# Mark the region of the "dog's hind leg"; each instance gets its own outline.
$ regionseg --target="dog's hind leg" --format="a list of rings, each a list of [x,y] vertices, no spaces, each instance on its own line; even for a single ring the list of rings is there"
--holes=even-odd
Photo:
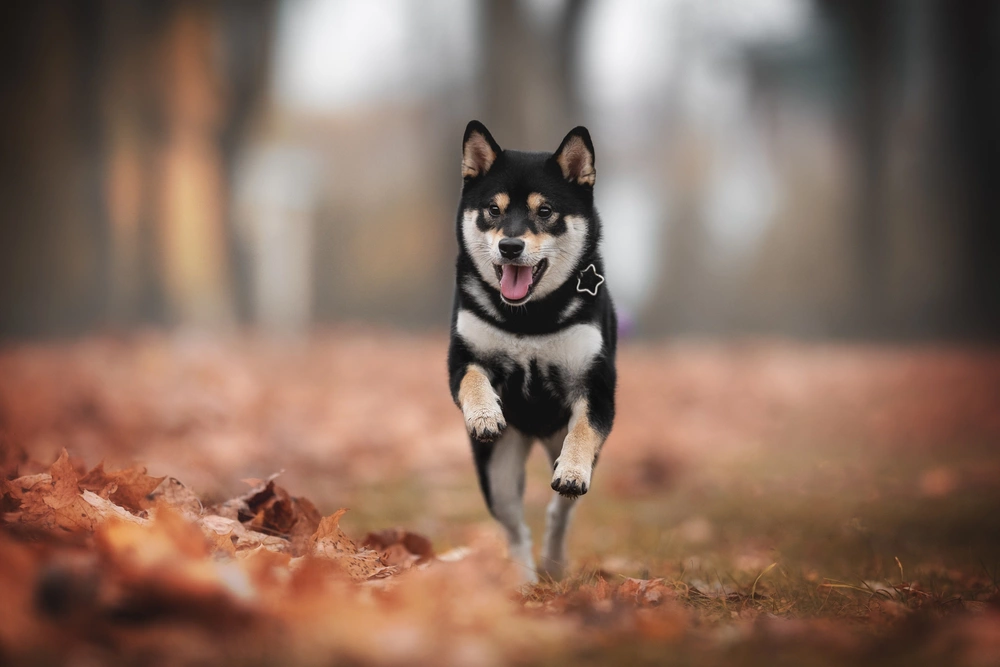
[[[546,528],[538,571],[540,575],[546,576],[554,580],[560,580],[564,574],[567,562],[566,551],[566,536],[576,503],[576,499],[554,493],[546,511]],[[542,441],[550,462],[554,464],[561,450],[567,432],[565,429]]]
[[[576,499],[554,493],[552,498],[547,507],[546,528],[540,563],[538,570],[539,574],[555,580],[561,579],[564,575],[567,562],[565,542],[568,529],[576,503]]]
[[[524,583],[534,583],[537,579],[532,551],[532,542],[529,528],[524,520],[523,499],[525,480],[525,465],[533,440],[509,425],[494,443],[484,443],[473,439],[473,445],[480,484],[491,513],[503,527],[507,534],[510,558],[521,566]]]

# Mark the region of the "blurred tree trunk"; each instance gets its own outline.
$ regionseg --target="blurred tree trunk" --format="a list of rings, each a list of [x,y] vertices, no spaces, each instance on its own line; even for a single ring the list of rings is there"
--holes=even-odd
[[[102,320],[107,290],[108,238],[104,216],[100,166],[104,158],[98,94],[102,61],[102,27],[98,17],[99,2],[83,1],[72,3],[5,3],[0,10],[0,54],[4,64],[0,72],[0,147],[0,194],[4,218],[0,231],[0,335],[28,335],[38,333],[71,333],[81,331]]]
[[[277,0],[226,0],[218,4],[218,37],[222,47],[222,61],[219,65],[226,85],[226,114],[219,139],[220,143],[225,191],[231,194],[233,190],[235,171],[241,150],[263,105],[271,75],[270,66],[273,48],[273,37],[276,27]],[[234,305],[237,315],[241,321],[249,321],[252,315],[251,266],[237,238],[232,196],[224,199],[225,238],[227,258],[229,263]]]
[[[581,121],[575,68],[578,37],[587,2],[583,0],[568,0],[550,32],[533,23],[524,2],[505,0],[485,0],[481,27],[485,41],[485,76],[480,98],[483,110],[481,118],[504,148],[524,148],[534,150],[554,150],[564,134]]]
[[[232,318],[231,284],[227,251],[223,200],[226,196],[220,143],[226,102],[219,70],[212,61],[215,33],[214,16],[202,6],[184,4],[172,12],[164,28],[160,66],[165,116],[158,177],[153,183],[155,190],[151,195],[160,199],[158,223],[167,300],[173,317],[182,322],[213,325],[227,322]]]
[[[564,107],[561,120],[566,124],[579,122],[574,120],[580,113],[581,97],[579,87],[579,72],[577,71],[579,38],[582,22],[588,2],[584,0],[566,0],[564,14],[557,26],[553,45],[557,57],[556,80],[560,88],[560,97],[563,101]],[[566,132],[572,128],[566,127]]]
[[[943,329],[952,333],[982,337],[1000,335],[1000,264],[995,260],[1000,243],[1000,106],[1000,4],[991,0],[974,0],[958,3],[935,0],[932,5],[934,44],[929,45],[936,59],[935,82],[940,113],[932,119],[939,124],[946,153],[941,177],[952,190],[953,205],[950,214],[941,221],[959,241],[958,292],[954,312],[937,314],[957,319]],[[847,331],[883,333],[890,323],[883,319],[887,306],[886,282],[889,238],[885,219],[886,159],[889,115],[888,103],[894,82],[891,67],[896,29],[901,24],[894,12],[905,11],[904,3],[863,0],[820,0],[820,5],[845,44],[849,66],[848,125],[856,145],[857,203],[851,226],[856,258],[858,310],[854,322],[847,322]]]
[[[952,149],[947,169],[952,172],[948,180],[956,195],[954,215],[942,223],[954,226],[959,237],[963,259],[958,310],[960,332],[977,337],[1000,336],[1000,146],[1000,4],[992,0],[968,0],[958,3],[939,0],[934,5],[934,24],[939,32],[937,77],[942,102],[944,135]]]
[[[108,58],[104,104],[108,128],[107,201],[112,240],[112,278],[110,322],[125,327],[141,323],[165,323],[169,313],[161,252],[161,231],[157,223],[159,200],[152,195],[160,178],[160,156],[166,129],[166,106],[162,86],[161,57],[162,27],[172,10],[165,2],[119,3],[107,15]]]
[[[232,319],[234,285],[245,284],[234,272],[235,245],[229,208],[231,174],[237,149],[264,86],[275,2],[226,0],[212,3],[106,0],[39,3],[7,3],[0,10],[0,48],[7,64],[0,73],[0,142],[4,147],[0,191],[7,217],[0,235],[0,335],[67,334],[103,325],[169,321],[215,323]]]
[[[888,103],[892,85],[890,63],[895,23],[891,19],[892,3],[887,0],[820,0],[820,4],[842,46],[848,76],[844,115],[853,146],[854,204],[848,226],[849,242],[855,262],[853,267],[855,309],[841,325],[841,333],[881,334],[886,326],[885,309],[888,250],[888,230],[885,199],[889,108]]]

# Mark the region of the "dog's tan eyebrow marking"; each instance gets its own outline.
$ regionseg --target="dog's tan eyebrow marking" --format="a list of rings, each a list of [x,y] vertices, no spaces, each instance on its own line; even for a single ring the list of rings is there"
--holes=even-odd
[[[508,207],[510,203],[510,198],[508,194],[504,192],[501,192],[494,195],[491,201],[501,209],[501,213],[505,212]]]
[[[532,193],[528,195],[527,202],[528,206],[532,213],[536,213],[537,211],[546,201],[545,197],[539,193]]]

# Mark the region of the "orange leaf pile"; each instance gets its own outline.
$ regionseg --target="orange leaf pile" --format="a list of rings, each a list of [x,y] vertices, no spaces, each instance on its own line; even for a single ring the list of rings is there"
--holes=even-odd
[[[103,496],[83,487],[78,473],[69,461],[68,453],[64,450],[48,472],[18,478],[4,483],[4,505],[15,507],[16,511],[7,513],[4,520],[9,523],[19,523],[33,528],[71,532],[80,531],[92,532],[101,524],[112,517],[124,521],[142,523],[142,519],[108,499],[110,492],[118,493],[116,482],[101,487]],[[84,478],[96,479],[97,475],[93,471]]]
[[[344,508],[324,518],[308,500],[294,497],[270,479],[238,497],[208,508],[179,480],[150,477],[140,468],[107,472],[102,464],[82,476],[64,451],[46,472],[3,481],[4,530],[0,530],[0,598],[0,656],[32,662],[58,662],[83,649],[97,665],[130,662],[211,663],[269,659],[277,664],[314,663],[335,655],[354,662],[389,664],[491,663],[522,657],[565,636],[566,624],[552,619],[541,624],[523,614],[509,594],[513,571],[496,543],[437,562],[428,538],[401,529],[372,533],[360,546],[339,527]],[[405,570],[413,570],[391,586],[359,586],[395,577]]]

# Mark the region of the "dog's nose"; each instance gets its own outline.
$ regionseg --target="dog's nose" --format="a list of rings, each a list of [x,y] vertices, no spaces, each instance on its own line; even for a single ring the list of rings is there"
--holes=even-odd
[[[515,259],[520,256],[524,249],[525,245],[523,240],[515,238],[504,238],[499,241],[498,247],[502,256],[507,259]]]

